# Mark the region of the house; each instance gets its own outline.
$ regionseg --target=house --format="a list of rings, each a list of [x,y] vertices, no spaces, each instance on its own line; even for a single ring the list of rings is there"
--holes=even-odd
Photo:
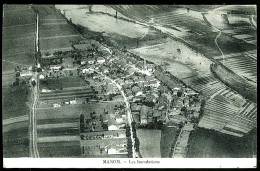
[[[88,64],[95,64],[95,60],[94,59],[90,59],[89,61],[88,59]]]
[[[86,60],[81,60],[80,64],[83,65],[87,64],[88,62],[88,60],[84,59]]]
[[[132,96],[132,91],[127,89],[126,91],[126,95],[129,97],[130,96]]]
[[[46,89],[42,89],[41,92],[51,92],[51,90]]]
[[[83,155],[89,156],[96,155],[100,155],[101,153],[100,145],[93,145],[89,146],[83,146]]]
[[[183,131],[190,131],[194,130],[194,125],[191,123],[189,123],[185,125],[184,124]]]
[[[159,87],[160,83],[160,81],[154,80],[150,81],[149,82],[150,86],[155,87]]]
[[[127,56],[126,61],[131,64],[136,64],[137,62],[138,61],[134,58],[132,57],[128,57]]]
[[[132,103],[131,106],[131,111],[134,112],[139,112],[141,108],[141,106],[135,103]]]
[[[41,78],[41,80],[45,78],[45,76],[41,74],[39,77],[40,80]]]
[[[174,115],[178,115],[182,112],[178,109],[176,108],[172,108],[174,109],[169,112],[169,117],[176,116]]]
[[[151,107],[149,107],[148,110],[148,118],[152,118],[153,116],[153,111]]]
[[[183,122],[183,123],[187,120],[185,116],[181,115],[175,115],[171,117],[170,116],[170,120],[171,120],[176,123],[178,124],[182,122]]]
[[[198,93],[193,90],[189,88],[186,88],[187,95],[189,96],[198,95],[200,93]]]
[[[116,116],[116,121],[117,123],[121,123],[125,120],[121,117],[123,116],[118,115],[120,116]]]
[[[143,62],[139,61],[136,65],[139,69],[142,69],[144,65]]]
[[[102,57],[98,57],[97,59],[97,63],[101,64],[104,63],[105,63],[105,59]]]
[[[118,66],[119,64],[121,68],[124,68],[127,63],[128,62],[124,59],[120,59],[122,60],[118,60]]]
[[[148,117],[147,121],[148,123],[152,123],[153,122],[153,118],[152,117]]]
[[[147,81],[151,81],[156,80],[151,76],[146,76],[145,79]]]
[[[78,76],[78,72],[77,68],[67,68],[63,69],[63,72],[62,73],[66,75],[64,76]]]
[[[150,83],[148,82],[144,82],[144,87],[150,87]]]
[[[166,96],[160,96],[158,99],[159,104],[159,108],[160,106],[164,106],[167,107],[168,102],[167,104],[168,101]]]
[[[107,153],[110,155],[123,154],[127,154],[128,153],[127,150],[126,146],[127,148],[126,144],[120,144],[111,146],[107,149]]]
[[[103,122],[106,123],[107,123],[108,129],[108,131],[114,131],[119,129],[119,127],[117,125],[116,119],[114,114],[107,114],[103,116]]]
[[[86,127],[86,131],[88,132],[92,132],[90,131],[94,132],[94,131],[98,132],[103,131],[103,129],[102,122],[98,119],[91,118],[87,118],[86,120],[85,118],[86,125],[85,123]],[[93,118],[93,115],[92,116]]]
[[[55,103],[54,102],[53,107],[61,107],[61,105],[57,103]]]
[[[140,92],[141,89],[139,87],[135,86],[132,88],[132,93],[135,94],[139,92]]]
[[[28,71],[23,70],[20,74],[21,77],[25,77],[32,76],[32,72],[30,70]]]
[[[107,153],[110,154],[117,154],[117,150],[113,148],[109,148],[111,149],[108,149]]]
[[[101,66],[100,69],[101,72],[104,73],[104,74],[109,73],[109,68],[104,66]]]
[[[158,110],[154,110],[153,113],[153,117],[160,117],[161,115],[161,114]]]
[[[140,116],[138,115],[140,115],[138,111],[138,113],[136,112],[132,112],[134,121],[137,123],[140,123]]]
[[[109,125],[108,127],[108,131],[114,131],[120,129],[115,125]]]
[[[142,91],[138,91],[135,95],[135,96],[139,96],[143,95],[143,92]]]
[[[147,69],[149,72],[153,72],[154,70],[154,65],[152,64],[147,64]]]
[[[71,99],[70,104],[76,104],[77,103],[76,100],[72,100]]]
[[[61,69],[61,66],[59,65],[50,65],[50,70],[52,70],[57,71]]]
[[[178,108],[184,107],[183,106],[183,101],[180,99],[178,99],[175,106]]]
[[[183,100],[183,105],[185,106],[189,106],[189,97],[187,95]]]
[[[148,120],[148,112],[149,108],[145,105],[143,105],[141,106],[140,115],[140,123],[143,124],[147,124]]]
[[[201,107],[199,106],[194,106],[192,109],[197,112],[199,112]]]
[[[144,88],[144,83],[143,82],[139,82],[138,85],[138,87],[143,88]]]
[[[142,77],[139,77],[139,78],[135,76],[134,79],[136,83],[145,82],[147,81]]]
[[[85,73],[83,74],[88,73],[91,71],[89,68],[84,68],[83,70],[82,68],[82,73]]]
[[[146,98],[140,95],[138,96],[133,97],[133,102],[140,102]]]
[[[194,110],[193,115],[196,119],[197,118],[199,117],[199,112],[195,111]]]

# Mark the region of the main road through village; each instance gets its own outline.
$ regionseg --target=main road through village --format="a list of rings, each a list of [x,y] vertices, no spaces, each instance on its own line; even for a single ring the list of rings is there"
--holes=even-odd
[[[92,71],[94,71],[98,74],[102,75],[104,78],[110,80],[119,90],[124,99],[124,102],[126,106],[127,115],[128,119],[128,123],[130,127],[131,138],[132,144],[132,154],[133,158],[139,158],[139,156],[137,152],[135,150],[135,140],[133,136],[133,131],[132,124],[133,120],[131,111],[129,102],[121,86],[122,85],[120,85],[114,80],[107,76],[102,73],[95,70]]]

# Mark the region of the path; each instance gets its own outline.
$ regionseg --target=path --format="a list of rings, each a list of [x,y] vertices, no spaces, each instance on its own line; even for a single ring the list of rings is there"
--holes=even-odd
[[[37,146],[37,136],[36,119],[36,108],[38,101],[39,93],[38,95],[39,89],[39,85],[38,74],[39,73],[35,72],[32,77],[36,81],[36,85],[34,86],[30,86],[32,87],[33,103],[32,108],[29,115],[29,127],[30,145],[30,156],[35,158],[39,158],[39,154]],[[36,51],[36,55],[38,51],[39,53],[39,34],[38,30],[39,20],[39,16],[37,12],[36,14],[36,37],[35,42],[36,40],[36,47],[35,45]]]

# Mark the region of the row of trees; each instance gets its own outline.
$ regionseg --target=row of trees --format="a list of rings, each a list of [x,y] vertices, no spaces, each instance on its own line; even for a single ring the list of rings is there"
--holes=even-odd
[[[126,130],[127,144],[127,149],[128,155],[127,153],[128,158],[132,158],[133,157],[132,152],[132,145],[131,136],[130,138],[131,134],[129,125],[126,126]]]
[[[134,143],[135,147],[135,149],[138,153],[139,151],[140,141],[139,140],[136,133],[136,122],[132,122],[131,125],[132,123],[133,137],[135,141],[135,145]]]

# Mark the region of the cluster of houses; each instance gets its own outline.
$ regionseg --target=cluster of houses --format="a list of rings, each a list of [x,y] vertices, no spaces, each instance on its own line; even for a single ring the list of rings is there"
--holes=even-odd
[[[127,146],[126,129],[127,117],[125,113],[124,107],[121,105],[117,105],[119,106],[115,106],[114,111],[109,111],[105,109],[101,113],[91,112],[90,115],[84,117],[84,130],[80,133],[81,141],[81,146],[83,153],[83,155],[87,156],[91,156],[100,157],[113,154],[114,155],[127,155]]]
[[[130,54],[126,53],[127,54],[120,54],[118,58],[111,60],[111,63],[106,63],[106,65],[112,65],[112,67],[116,72],[111,72],[111,69],[106,66],[102,66],[101,72],[107,74],[111,77],[114,73],[117,83],[121,85],[130,103],[131,109],[133,116],[135,122],[139,124],[144,125],[151,123],[155,121],[164,121],[164,120],[173,122],[177,124],[181,122],[186,122],[194,118],[199,118],[200,107],[201,101],[198,93],[178,82],[177,85],[175,80],[168,77],[166,73],[164,77],[165,78],[158,80],[154,73],[156,67],[152,64],[147,64],[145,60],[138,60]],[[175,85],[170,87],[169,88],[168,84]],[[151,74],[148,74],[143,71],[147,71]],[[159,76],[158,71],[156,76]],[[121,71],[123,72],[118,72],[117,70]]]

